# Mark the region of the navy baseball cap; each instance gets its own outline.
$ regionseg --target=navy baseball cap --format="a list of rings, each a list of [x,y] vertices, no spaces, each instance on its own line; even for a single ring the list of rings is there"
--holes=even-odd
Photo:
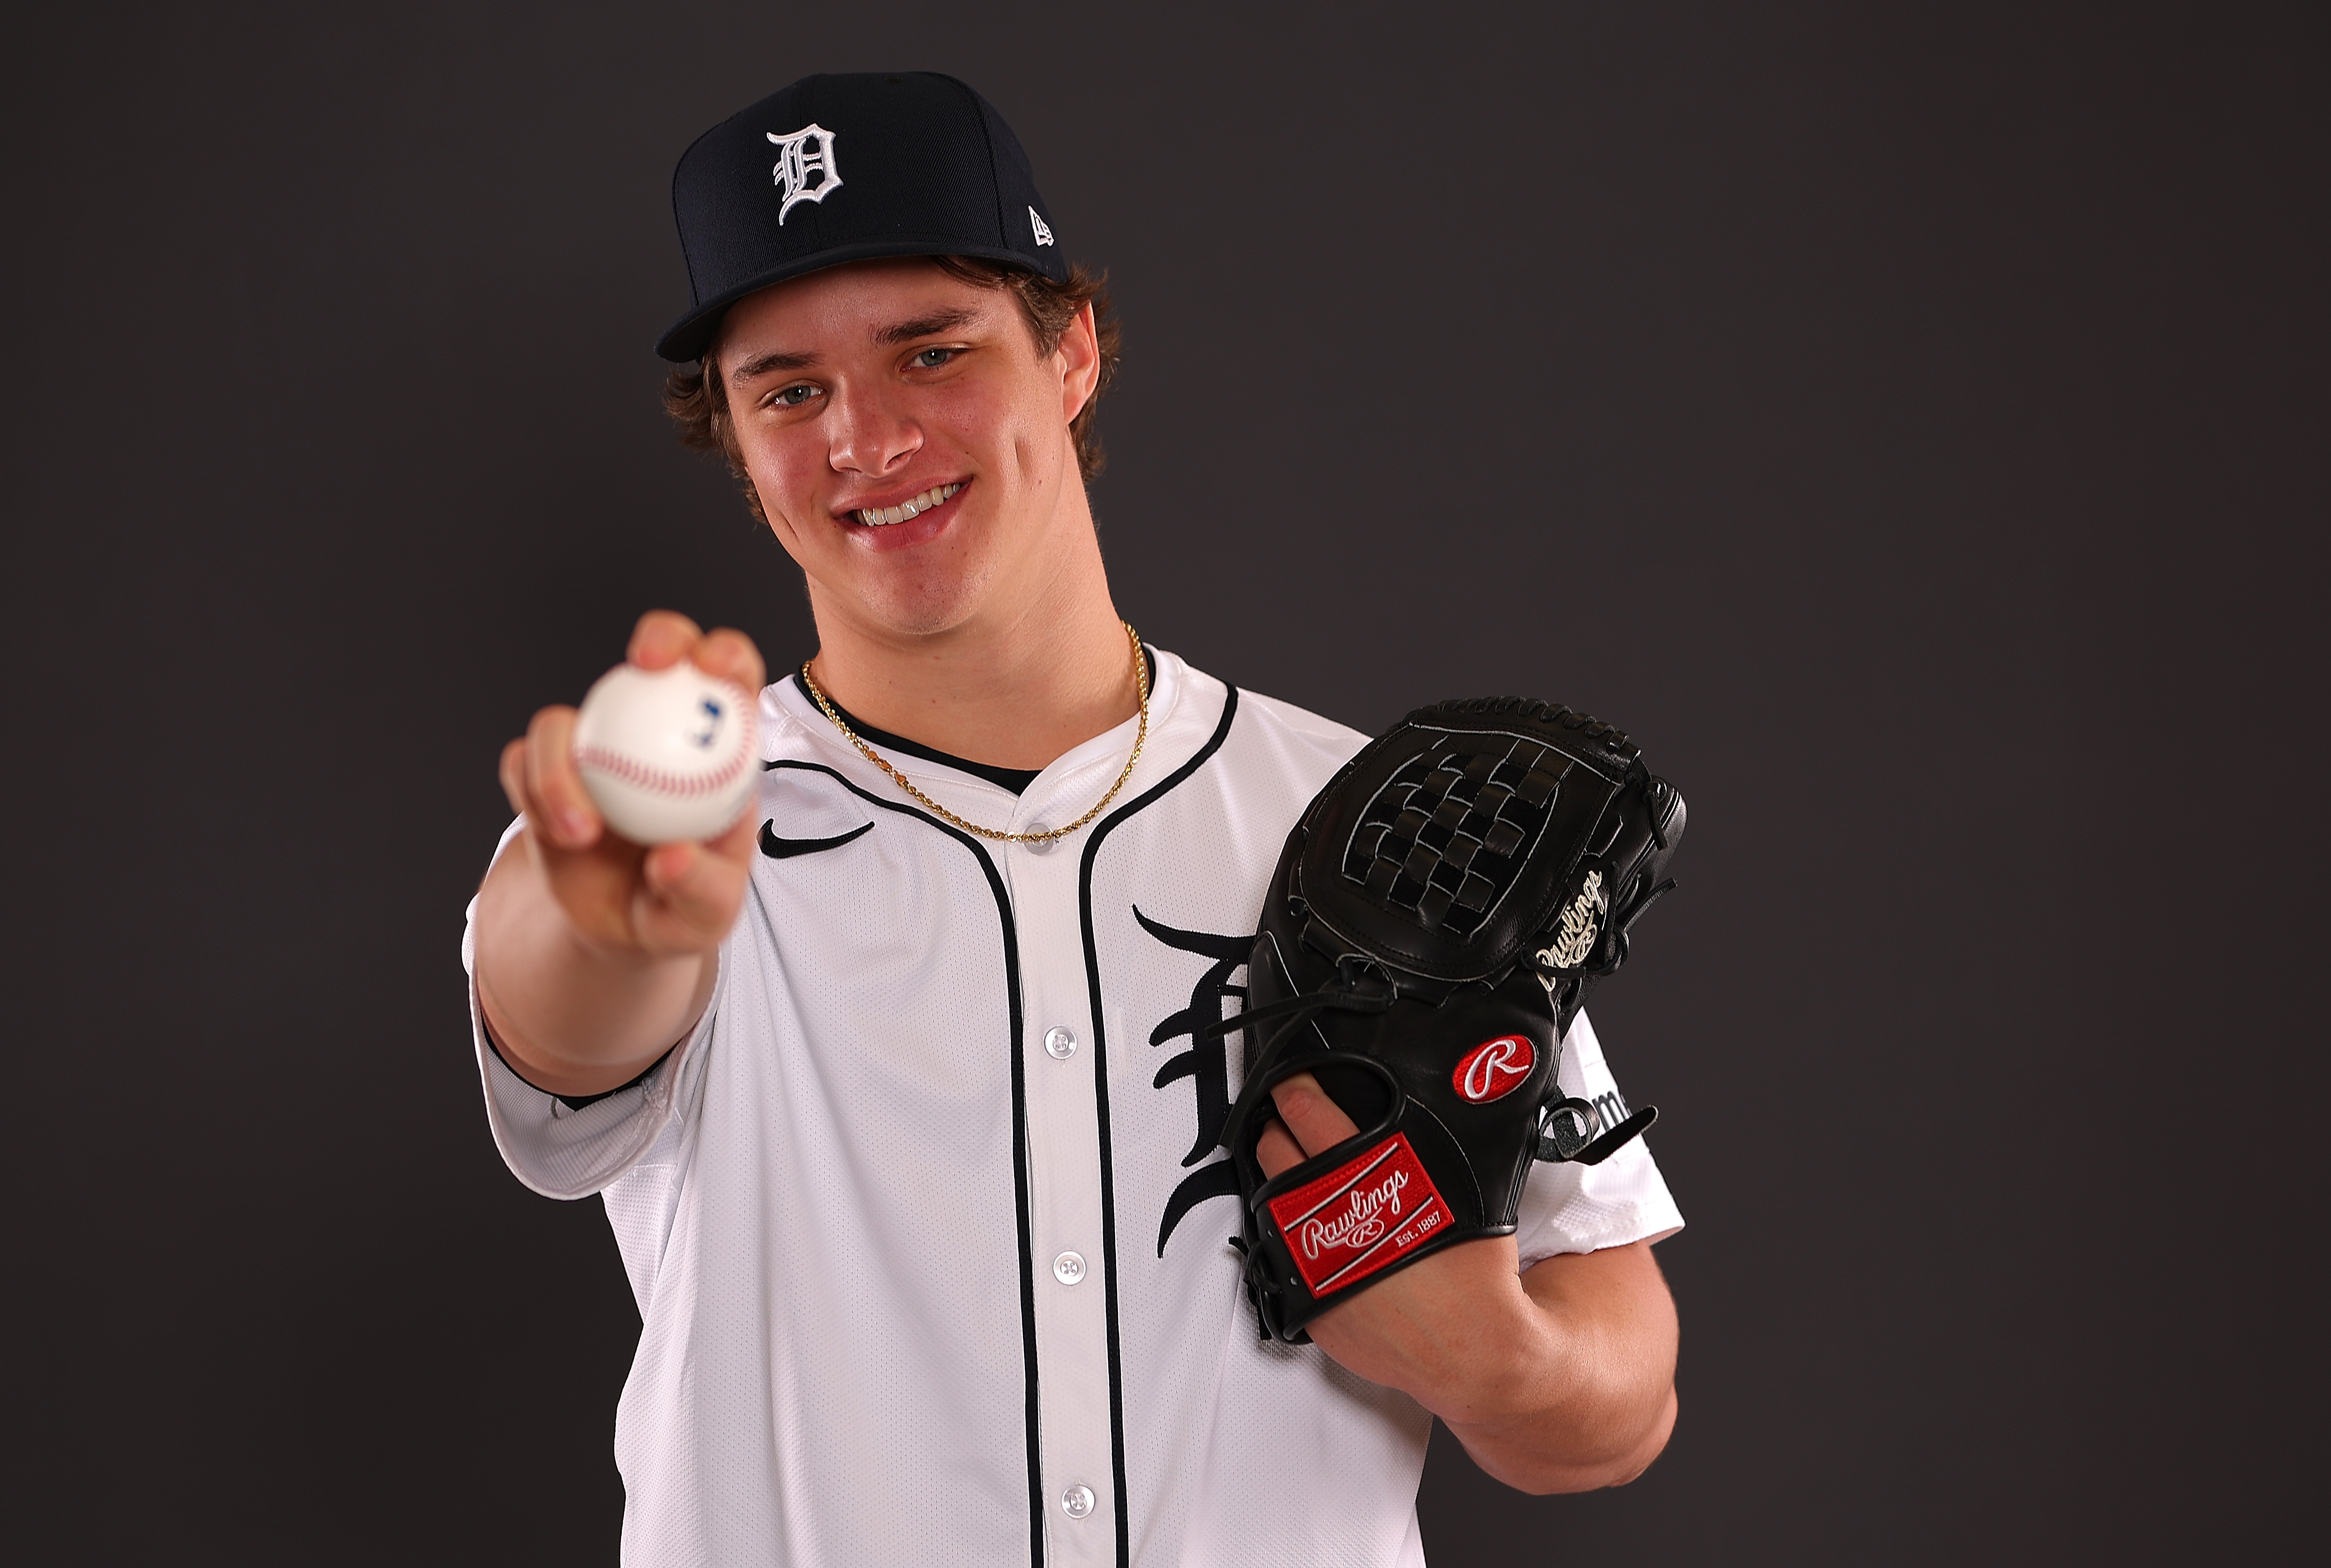
[[[997,111],[966,83],[940,73],[809,76],[746,109],[698,138],[681,157],[673,177],[672,206],[690,280],[691,307],[660,339],[656,350],[665,359],[684,364],[705,354],[728,308],[757,289],[822,268],[872,257],[956,254],[1013,264],[1064,282],[1070,273],[1023,147]]]

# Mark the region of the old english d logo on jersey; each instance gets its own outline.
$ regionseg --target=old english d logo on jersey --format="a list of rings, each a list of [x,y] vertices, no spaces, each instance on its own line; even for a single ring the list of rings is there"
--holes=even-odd
[[[788,134],[766,133],[767,140],[778,147],[780,157],[773,171],[775,185],[784,194],[777,220],[781,226],[792,207],[801,201],[820,202],[842,184],[834,157],[835,134],[813,123]],[[818,177],[814,186],[810,183],[813,174]]]
[[[1244,967],[1253,946],[1251,936],[1178,929],[1151,918],[1137,906],[1132,912],[1142,929],[1170,948],[1213,960],[1192,986],[1187,1003],[1158,1022],[1148,1038],[1153,1047],[1184,1037],[1191,1041],[1191,1049],[1175,1053],[1156,1069],[1152,1087],[1160,1089],[1186,1078],[1193,1085],[1196,1119],[1195,1136],[1181,1164],[1196,1167],[1171,1193],[1159,1224],[1156,1250],[1162,1258],[1173,1231],[1194,1206],[1211,1198],[1237,1195],[1235,1167],[1225,1158],[1207,1159],[1217,1152],[1230,1108],[1227,1039],[1207,1030],[1229,1016],[1227,999],[1246,997],[1245,986],[1232,984],[1232,976]]]
[[[1268,1206],[1311,1294],[1320,1297],[1359,1282],[1415,1250],[1434,1231],[1450,1222],[1451,1215],[1403,1134],[1396,1134],[1334,1172],[1270,1202]]]
[[[1535,1045],[1526,1037],[1508,1034],[1484,1042],[1465,1054],[1452,1072],[1452,1082],[1459,1094],[1469,1102],[1482,1105],[1502,1098],[1526,1081],[1536,1063]]]

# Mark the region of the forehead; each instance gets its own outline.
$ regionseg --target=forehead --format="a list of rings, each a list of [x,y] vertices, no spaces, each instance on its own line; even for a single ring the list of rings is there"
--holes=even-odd
[[[986,328],[1012,303],[1006,290],[979,287],[950,275],[927,258],[885,258],[842,264],[778,283],[747,296],[728,310],[715,345],[719,362],[733,363],[739,355],[813,353],[832,355],[889,347],[904,328],[955,317],[966,328]]]

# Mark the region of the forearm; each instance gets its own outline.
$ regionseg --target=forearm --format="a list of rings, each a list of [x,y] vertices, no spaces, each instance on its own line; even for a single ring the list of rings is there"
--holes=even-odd
[[[593,940],[577,929],[553,893],[528,832],[514,841],[491,869],[480,892],[476,930],[475,972],[480,999],[495,1042],[514,1069],[540,1088],[561,1094],[596,1094],[627,1083],[673,1045],[703,1012],[715,974],[715,958],[709,953],[646,954]]]
[[[1486,1357],[1438,1412],[1482,1469],[1516,1488],[1534,1493],[1573,1492],[1623,1484],[1640,1475],[1664,1448],[1677,1415],[1673,1380],[1678,1337],[1672,1300],[1646,1243],[1603,1252],[1551,1258],[1525,1274],[1499,1313],[1514,1349],[1509,1357]]]

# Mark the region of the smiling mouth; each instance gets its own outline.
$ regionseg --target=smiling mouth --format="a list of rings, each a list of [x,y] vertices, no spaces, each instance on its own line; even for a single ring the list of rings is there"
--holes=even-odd
[[[848,514],[855,522],[867,527],[885,527],[907,520],[932,508],[958,493],[965,487],[961,481],[935,487],[896,506],[857,510]]]

